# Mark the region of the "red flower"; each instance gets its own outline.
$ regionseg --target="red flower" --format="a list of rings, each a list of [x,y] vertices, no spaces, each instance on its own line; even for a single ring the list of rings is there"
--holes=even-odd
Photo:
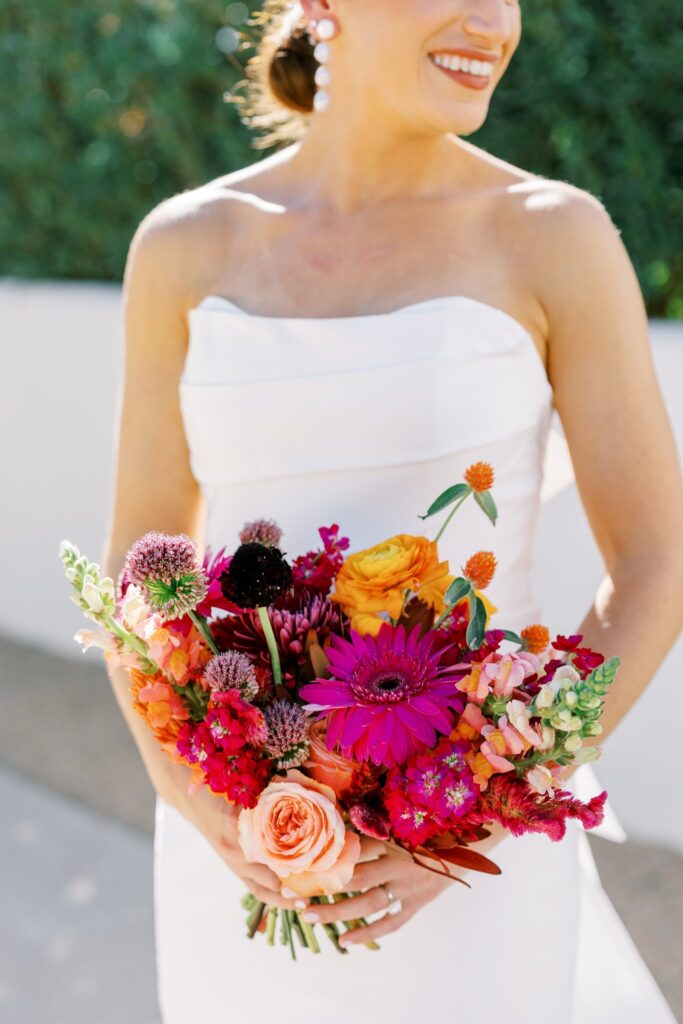
[[[583,635],[579,634],[567,637],[559,634],[552,642],[552,647],[559,650],[573,653],[572,665],[580,672],[590,673],[595,668],[605,660],[603,655],[593,651],[587,647],[579,647],[579,643],[583,639]]]
[[[294,560],[292,567],[292,582],[295,589],[305,589],[324,596],[329,594],[332,584],[343,562],[342,550],[348,549],[350,542],[348,537],[338,538],[339,525],[333,524],[330,528],[320,527],[318,531],[323,542],[323,550],[310,551]]]
[[[465,824],[485,824],[492,821],[500,823],[514,835],[519,836],[528,832],[542,832],[554,841],[560,840],[565,836],[567,819],[578,819],[587,830],[602,823],[607,792],[603,792],[586,803],[576,799],[570,792],[559,790],[552,795],[540,797],[533,792],[525,781],[506,775],[494,775],[490,780],[488,788],[482,795],[481,805],[465,819]]]

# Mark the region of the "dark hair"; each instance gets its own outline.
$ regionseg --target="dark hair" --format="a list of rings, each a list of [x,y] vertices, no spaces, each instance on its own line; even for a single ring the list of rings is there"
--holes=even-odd
[[[312,111],[316,88],[314,77],[319,64],[313,54],[315,44],[309,39],[306,19],[300,7],[294,6],[287,0],[266,0],[262,10],[253,15],[248,24],[260,29],[260,36],[256,44],[256,53],[247,61],[245,69],[245,96],[227,94],[226,100],[234,102],[244,123],[260,135],[253,142],[254,148],[264,148],[280,142],[291,142],[301,137],[308,125],[308,116]]]

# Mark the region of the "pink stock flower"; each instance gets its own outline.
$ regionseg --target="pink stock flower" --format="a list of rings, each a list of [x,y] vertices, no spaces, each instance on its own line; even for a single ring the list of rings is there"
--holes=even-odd
[[[327,720],[327,745],[331,750],[338,744],[343,755],[358,761],[391,767],[404,761],[418,750],[432,745],[439,733],[446,734],[451,731],[454,719],[453,712],[462,710],[463,701],[455,689],[453,676],[432,651],[433,633],[422,634],[418,623],[407,637],[403,624],[397,627],[384,623],[376,636],[351,630],[349,641],[333,633],[326,651],[331,679],[317,679],[300,688],[300,697],[307,702],[305,709]]]

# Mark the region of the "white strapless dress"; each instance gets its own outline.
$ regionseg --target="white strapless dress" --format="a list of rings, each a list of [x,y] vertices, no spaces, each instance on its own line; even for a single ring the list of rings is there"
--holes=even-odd
[[[284,530],[282,548],[291,557],[318,546],[317,526],[338,523],[356,551],[397,532],[435,534],[440,522],[416,518],[444,488],[458,480],[469,463],[484,458],[496,468],[494,491],[500,514],[495,530],[473,502],[462,506],[439,544],[455,571],[478,548],[495,550],[499,568],[487,593],[499,610],[490,623],[516,629],[544,618],[529,585],[532,553],[553,395],[534,342],[522,325],[504,311],[468,297],[451,296],[415,303],[387,313],[335,318],[276,318],[250,314],[225,298],[210,295],[191,311],[189,348],[179,388],[192,469],[207,499],[206,544],[236,546],[243,522],[260,517],[275,518]],[[211,1021],[217,1024],[374,1024],[384,1019],[399,1024],[436,1020],[467,1024],[486,1018],[524,1024],[673,1024],[675,1019],[601,886],[585,835],[575,826],[558,845],[539,835],[507,839],[494,850],[501,877],[474,876],[471,892],[454,883],[397,931],[381,939],[379,953],[357,946],[341,957],[321,933],[322,956],[300,950],[295,964],[285,948],[247,939],[240,899],[245,889],[202,835],[172,807],[157,799],[154,880],[158,994],[164,1024]],[[600,791],[592,773],[583,768],[573,778],[593,791]],[[577,623],[548,624],[549,628],[570,633]]]

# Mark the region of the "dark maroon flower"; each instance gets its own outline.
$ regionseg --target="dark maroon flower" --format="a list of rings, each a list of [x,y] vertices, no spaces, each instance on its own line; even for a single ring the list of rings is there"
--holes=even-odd
[[[261,607],[270,605],[291,584],[291,568],[279,548],[265,545],[255,541],[250,541],[239,546],[232,557],[230,564],[220,578],[222,591],[225,598],[244,609]]]

